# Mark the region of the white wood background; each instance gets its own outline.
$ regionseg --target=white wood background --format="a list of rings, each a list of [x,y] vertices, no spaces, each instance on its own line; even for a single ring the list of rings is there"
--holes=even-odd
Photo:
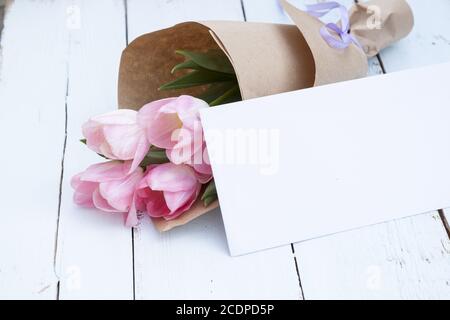
[[[434,212],[235,258],[229,257],[222,221],[218,211],[167,234],[157,233],[148,221],[133,231],[123,226],[121,217],[78,208],[72,202],[72,191],[69,185],[70,177],[99,159],[79,143],[81,124],[90,116],[116,108],[117,73],[120,55],[127,42],[142,34],[186,20],[239,20],[277,22],[289,22],[275,0],[39,0],[7,0],[5,8],[0,7],[0,20],[5,12],[0,48],[0,134],[2,141],[0,196],[2,203],[0,226],[0,299],[161,299],[165,298],[208,299],[232,298],[317,299],[365,299],[450,298],[450,230],[445,228],[445,212]],[[450,0],[409,0],[416,16],[416,26],[411,36],[371,59],[371,75],[450,61]],[[344,0],[347,6],[353,0]]]

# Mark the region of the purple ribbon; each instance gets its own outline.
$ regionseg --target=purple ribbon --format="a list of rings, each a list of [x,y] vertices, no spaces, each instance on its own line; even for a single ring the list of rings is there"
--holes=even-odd
[[[350,32],[350,22],[348,12],[345,6],[342,5],[337,2],[331,1],[333,2],[328,2],[320,3],[312,5],[307,5],[307,13],[315,17],[319,18],[325,15],[331,11],[335,9],[339,9],[341,17],[341,26],[334,23],[329,23],[324,26],[320,29],[320,33],[323,39],[332,47],[336,49],[343,49],[348,47],[352,43],[362,49],[362,47],[358,41]],[[335,36],[337,35],[339,39]],[[331,33],[332,31],[334,35]]]

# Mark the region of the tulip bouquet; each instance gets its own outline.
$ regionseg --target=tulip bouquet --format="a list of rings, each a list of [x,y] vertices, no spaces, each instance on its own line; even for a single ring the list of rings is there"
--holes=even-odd
[[[126,213],[126,226],[134,226],[138,224],[140,216],[145,213],[154,218],[175,219],[190,209],[199,196],[206,207],[217,198],[215,188],[199,116],[199,109],[209,107],[205,101],[189,96],[179,96],[181,97],[164,99],[147,104],[138,111],[123,109],[94,117],[82,126],[82,131],[84,136],[83,143],[108,161],[90,166],[87,170],[73,177],[71,183],[75,191],[74,200],[78,205],[96,208],[105,212],[118,213]]]
[[[326,2],[307,7],[307,11],[299,10],[287,0],[279,0],[284,10],[295,25],[222,21],[184,22],[171,27],[142,35],[129,44],[122,54],[119,72],[118,103],[120,110],[94,117],[83,126],[84,143],[93,151],[106,158],[106,162],[92,166],[72,179],[75,202],[83,206],[94,207],[104,211],[126,213],[126,224],[133,227],[145,213],[152,217],[158,229],[163,231],[188,222],[218,205],[216,191],[199,117],[199,109],[207,107],[313,87],[367,76],[368,58],[376,55],[382,49],[406,36],[412,29],[414,22],[413,13],[405,0],[372,0],[354,5],[348,11],[337,2]],[[337,9],[341,15],[340,24],[325,24],[317,18]],[[384,15],[378,20],[380,28],[374,28],[371,24],[373,7],[380,8]],[[165,226],[158,228],[159,221],[165,221]],[[175,66],[170,71],[167,66]]]
[[[73,177],[71,184],[75,191],[74,200],[78,205],[96,208],[105,212],[118,213],[126,213],[126,226],[136,226],[145,212],[151,217],[169,220],[175,219],[189,210],[199,198],[205,207],[218,199],[199,116],[199,109],[242,100],[235,73],[227,57],[221,52],[212,50],[205,53],[176,50],[177,54],[183,55],[186,59],[172,68],[172,73],[184,71],[183,75],[172,81],[161,86],[160,90],[184,89],[201,86],[205,87],[200,99],[187,95],[155,101],[145,105],[138,111],[123,109],[94,117],[82,126],[84,139],[80,140],[92,150],[109,161],[90,166],[87,170]]]

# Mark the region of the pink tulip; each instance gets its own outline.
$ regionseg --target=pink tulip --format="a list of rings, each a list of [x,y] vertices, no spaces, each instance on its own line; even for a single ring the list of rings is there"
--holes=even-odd
[[[133,160],[132,164],[130,168],[130,172],[134,171],[139,165],[149,151],[150,145],[146,137],[145,127],[138,124],[137,118],[138,112],[131,110],[124,109],[100,115],[93,118],[83,125],[82,130],[83,134],[86,139],[87,146],[94,151],[105,156],[110,159],[115,160]]]
[[[139,112],[138,117],[138,121],[142,126],[146,126],[147,139],[152,144],[158,147],[166,149],[167,155],[173,164],[187,164],[193,167],[198,174],[203,184],[211,179],[211,169],[207,155],[199,113],[200,109],[208,107],[208,104],[202,100],[189,96],[181,96],[177,98],[170,98],[157,101],[145,105]]]
[[[116,161],[111,161],[90,166],[87,170],[73,177],[71,181],[71,185],[75,191],[74,196],[74,202],[80,206],[89,207],[94,207],[105,212],[116,213],[127,213],[132,210],[133,198],[136,186],[142,179],[144,175],[142,168],[138,167],[135,171],[129,174],[131,166],[131,161],[124,162]],[[127,215],[126,224],[129,226],[135,226],[138,222],[134,215]]]
[[[167,220],[175,219],[188,210],[189,210],[196,200],[200,192],[201,186],[192,167],[185,165],[176,165],[172,163],[165,163],[165,164],[150,166],[145,176],[139,184],[136,190],[135,198],[136,202],[136,209],[141,212],[147,212],[149,216],[157,218],[163,218]]]

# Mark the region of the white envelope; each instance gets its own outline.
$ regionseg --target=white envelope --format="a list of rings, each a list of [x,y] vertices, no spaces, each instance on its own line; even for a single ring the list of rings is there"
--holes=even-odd
[[[450,206],[450,63],[431,67],[330,85],[241,102],[203,110],[201,115],[231,254],[238,255],[327,235],[351,229],[426,212]]]

